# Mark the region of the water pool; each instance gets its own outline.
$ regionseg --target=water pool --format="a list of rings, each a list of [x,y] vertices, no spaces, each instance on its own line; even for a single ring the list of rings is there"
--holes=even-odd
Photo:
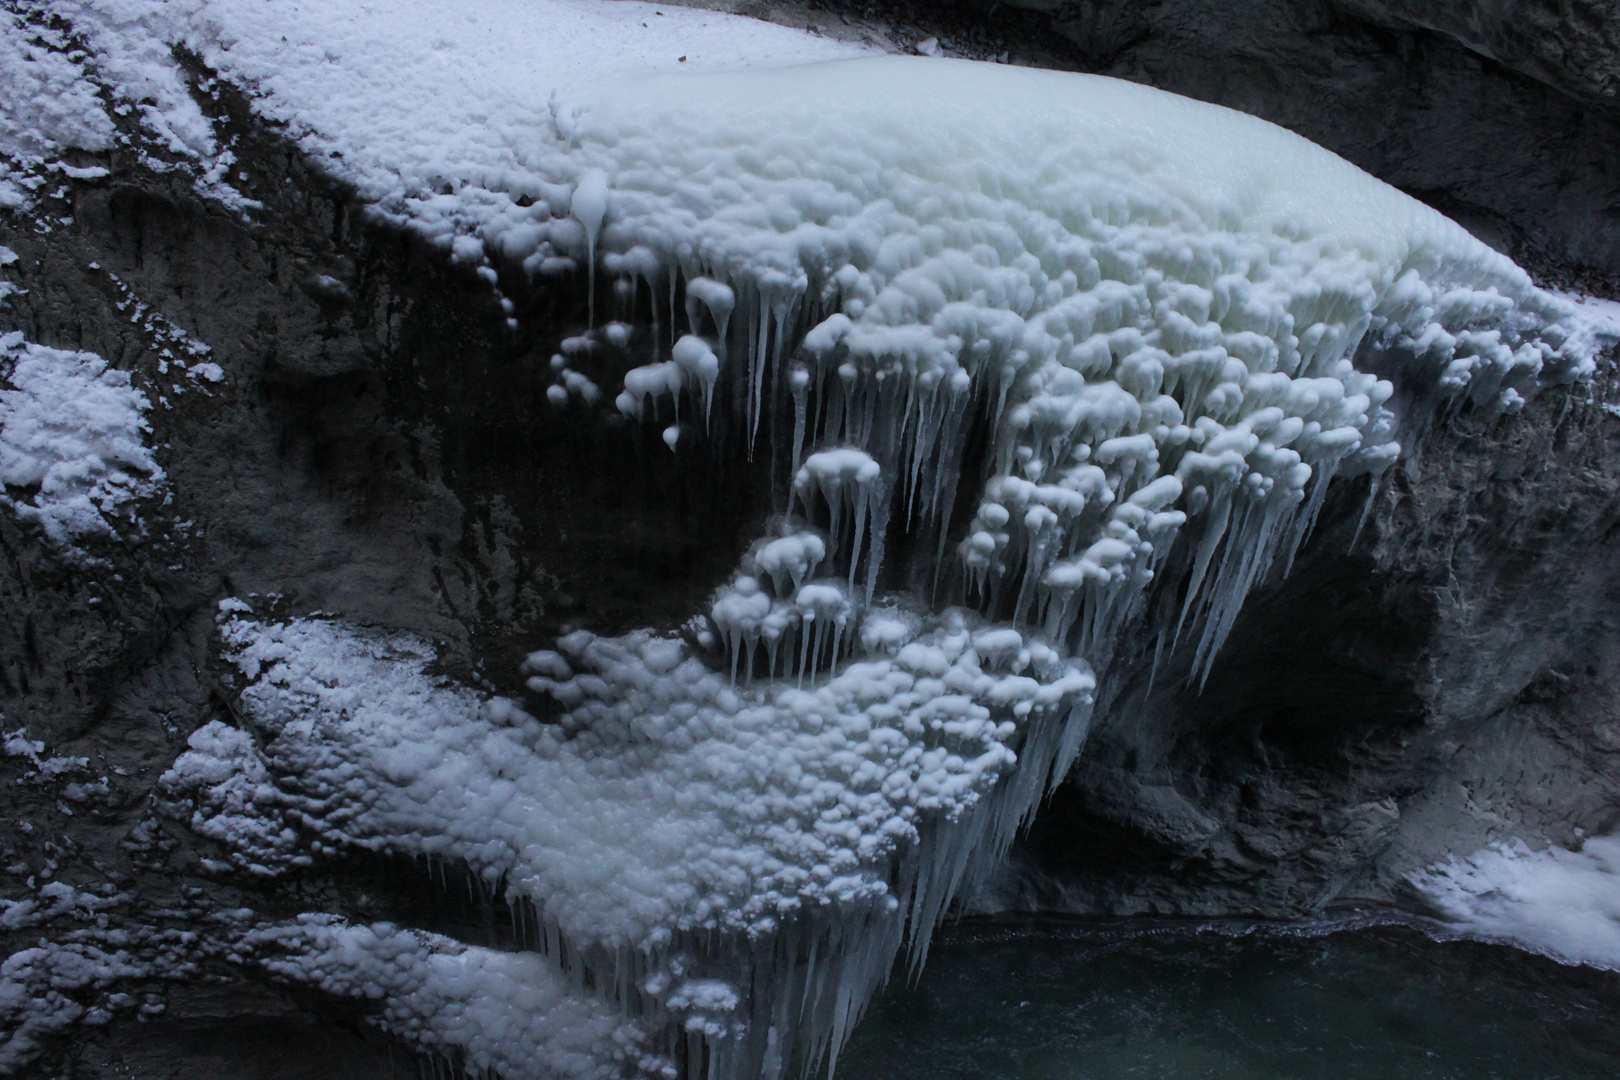
[[[1435,938],[1414,925],[1366,923],[1304,929],[1223,924],[1037,922],[958,923],[939,934],[920,983],[908,987],[899,971],[837,1063],[838,1080],[1140,1080],[1431,1080],[1539,1080],[1620,1077],[1620,974],[1565,965],[1506,946]]]

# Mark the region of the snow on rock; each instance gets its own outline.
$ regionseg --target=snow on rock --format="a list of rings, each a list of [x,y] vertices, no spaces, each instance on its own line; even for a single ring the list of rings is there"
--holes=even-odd
[[[1463,858],[1454,858],[1408,876],[1415,888],[1438,908],[1447,924],[1468,936],[1508,942],[1564,962],[1620,970],[1620,837],[1595,837],[1586,840],[1578,852],[1550,846],[1536,852],[1521,840],[1493,845]]]
[[[15,282],[0,278],[0,308],[8,306],[8,297],[24,292]],[[19,258],[14,251],[4,245],[0,245],[0,270],[19,262]]]
[[[212,944],[198,930],[129,925],[117,917],[132,899],[106,886],[95,892],[76,889],[62,882],[43,883],[33,899],[0,901],[0,929],[13,932],[49,927],[53,936],[33,937],[32,944],[8,955],[0,965],[0,1075],[30,1075],[27,1066],[75,1027],[104,1025],[120,1015],[138,1011],[142,1018],[162,1013],[164,1007],[155,983],[196,980],[201,974],[200,961]]]
[[[648,1049],[649,1035],[637,1022],[573,986],[537,955],[468,947],[442,936],[381,923],[354,927],[332,917],[317,914],[250,930],[237,946],[271,974],[333,994],[378,1002],[379,1012],[368,1020],[424,1051],[437,1052],[470,1073],[563,1080],[618,1080],[630,1073],[673,1080],[677,1072],[669,1059]]]
[[[1575,304],[1577,318],[1586,325],[1594,336],[1606,344],[1620,341],[1620,301],[1578,294],[1554,291],[1554,293]]]
[[[1031,712],[1063,711],[1082,703],[1093,684],[1084,668],[1010,629],[1018,644],[982,657],[972,616],[955,612],[890,656],[857,661],[815,685],[736,687],[688,654],[682,642],[641,633],[614,640],[578,632],[529,660],[530,685],[568,708],[555,724],[542,724],[511,703],[436,684],[423,673],[432,652],[410,638],[368,635],[325,620],[264,624],[232,612],[221,625],[233,659],[251,681],[241,699],[269,739],[263,751],[270,776],[298,778],[300,797],[269,791],[247,735],[216,723],[201,729],[163,782],[173,792],[207,793],[197,810],[211,836],[233,837],[236,806],[274,804],[330,842],[394,846],[437,857],[466,859],[491,882],[505,874],[575,941],[640,947],[667,941],[670,932],[722,928],[769,932],[784,917],[827,901],[889,896],[888,858],[934,817],[956,818],[981,798],[1016,758],[1008,745]]]
[[[0,965],[0,1027],[11,1036],[0,1046],[0,1073],[15,1074],[32,1061],[50,1039],[80,1024],[104,1024],[113,1017],[117,1002],[97,1003],[98,992],[123,982],[153,979],[160,974],[152,962],[126,950],[89,943],[59,944],[43,940],[38,945],[11,954]],[[180,965],[172,957],[165,967],[171,972]],[[92,998],[89,1006],[79,999],[84,997]]]
[[[114,534],[114,520],[135,499],[155,493],[165,476],[143,440],[150,427],[142,415],[151,407],[145,395],[131,386],[129,373],[108,368],[105,360],[91,353],[63,351],[24,341],[21,332],[0,335],[0,482],[5,488],[4,503],[22,519],[38,524],[52,541],[70,549],[78,538]]]
[[[224,844],[235,867],[270,878],[292,867],[311,865],[313,858],[300,850],[300,836],[288,821],[272,812],[279,796],[249,734],[214,720],[189,736],[186,750],[161,777],[159,786],[170,798],[196,800],[188,822],[195,833]]]
[[[135,113],[161,149],[180,158],[209,159],[220,153],[213,126],[200,107],[174,53],[174,20],[178,11],[207,5],[154,3],[149,0],[48,0],[39,6],[65,21],[84,42],[90,58],[86,61],[97,81]]]
[[[72,44],[59,28],[49,25],[44,11],[10,4],[0,12],[0,211],[20,211],[33,204],[35,192],[49,180],[45,172],[51,165],[60,168],[62,154],[70,149],[105,150],[114,145],[116,130],[85,70],[86,54]],[[0,285],[0,300],[7,291]]]
[[[71,165],[69,151],[101,152],[117,146],[131,146],[145,166],[164,172],[186,167],[200,193],[244,214],[260,205],[242,195],[229,182],[236,155],[220,138],[195,97],[191,80],[175,56],[175,46],[183,43],[183,28],[203,3],[172,4],[143,0],[31,0],[0,11],[0,210],[26,211],[55,176],[88,181],[109,175],[107,167]],[[121,132],[113,117],[133,116],[138,123],[139,137]]]
[[[60,29],[29,18],[26,9],[10,6],[0,12],[0,155],[20,161],[53,159],[68,149],[102,150],[112,147],[116,131],[85,71],[85,53],[74,49]]]
[[[1493,415],[1594,371],[1599,328],[1451,221],[1293,134],[1236,112],[1101,77],[916,57],[857,58],[849,46],[713,12],[578,0],[396,5],[217,0],[191,5],[83,0],[75,17],[108,33],[185,43],[384,217],[427,238],[495,284],[495,264],[545,280],[578,269],[591,330],[560,342],[549,408],[616,413],[691,461],[708,440],[793,437],[774,505],[786,506],[691,629],[725,654],[711,663],[649,630],[609,639],[578,631],[528,658],[529,689],[549,700],[547,718],[427,676],[431,651],[415,640],[309,619],[267,624],[234,605],[220,624],[262,746],[222,724],[203,729],[164,781],[201,831],[232,843],[237,866],[268,875],[350,844],[456,860],[536,913],[549,964],[578,973],[667,1041],[694,1034],[716,1077],[753,1076],[834,1054],[909,932],[920,963],[929,931],[963,881],[989,863],[1082,748],[1095,676],[1135,619],[1159,652],[1189,643],[1204,673],[1253,584],[1293,556],[1335,476],[1383,472],[1434,418],[1465,405]],[[934,589],[977,610],[935,609],[877,593],[891,525],[938,553]],[[162,52],[123,40],[98,47],[128,83]],[[984,445],[984,471],[964,475],[964,445]]]
[[[908,924],[931,927],[942,912],[992,816],[974,810],[993,803],[1042,717],[1057,731],[1090,701],[1091,673],[1034,637],[954,611],[926,622],[886,617],[878,652],[804,684],[737,686],[690,655],[682,642],[641,632],[615,640],[578,632],[529,658],[530,685],[565,708],[555,723],[542,723],[509,701],[434,682],[424,670],[433,652],[414,640],[311,619],[265,624],[227,601],[220,629],[247,684],[240,701],[266,742],[256,753],[246,735],[216,722],[200,730],[162,784],[189,802],[196,829],[234,847],[240,864],[260,873],[289,868],[302,858],[282,839],[305,833],[309,851],[354,845],[464,861],[492,890],[498,882],[539,913],[554,962],[576,972],[585,963],[610,997],[708,1033],[715,1054],[758,1066],[767,1041],[787,1043],[803,1016],[818,1053],[836,1046],[886,972]],[[755,988],[736,1016],[714,1016],[715,993],[682,990],[692,978]]]
[[[211,0],[168,32],[184,39],[224,75],[254,88],[262,114],[288,123],[304,149],[373,200],[421,192],[442,184],[495,187],[533,175],[537,153],[545,153],[552,96],[656,74],[682,74],[810,62],[859,55],[866,50],[760,21],[715,12],[622,0],[482,0],[474,5],[446,0],[418,0],[405,8],[346,0],[264,3],[257,0]]]
[[[42,741],[29,739],[24,728],[6,734],[0,748],[7,756],[27,758],[35,776],[58,777],[83,772],[88,769],[89,758],[70,755],[41,756],[45,753],[45,745]]]

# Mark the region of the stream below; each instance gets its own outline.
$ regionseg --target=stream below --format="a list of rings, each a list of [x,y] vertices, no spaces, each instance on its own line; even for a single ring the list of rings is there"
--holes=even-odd
[[[900,968],[837,1063],[838,1080],[1295,1080],[1540,1080],[1620,1077],[1620,973],[1569,966],[1504,945],[1438,938],[1415,925],[1361,922],[1300,928],[1220,923],[1109,923],[1043,921],[958,923],[938,934],[921,981],[908,987]]]

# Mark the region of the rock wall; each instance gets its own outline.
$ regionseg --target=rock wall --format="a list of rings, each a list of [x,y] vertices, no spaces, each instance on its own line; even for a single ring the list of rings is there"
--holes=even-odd
[[[0,215],[0,241],[19,255],[0,325],[48,345],[93,350],[167,400],[150,415],[169,484],[142,510],[148,535],[89,543],[94,570],[59,559],[11,515],[0,512],[0,713],[68,765],[51,773],[20,750],[4,758],[3,895],[24,896],[47,877],[113,897],[101,919],[180,932],[234,906],[282,916],[318,909],[447,930],[466,941],[503,942],[494,914],[412,869],[348,857],[271,884],[209,870],[213,847],[161,812],[154,783],[199,725],[235,716],[232,677],[218,661],[213,605],[224,596],[280,591],[282,607],[415,631],[438,642],[447,674],[514,693],[521,652],[579,622],[604,633],[682,620],[731,569],[766,496],[755,465],[732,460],[697,474],[585,425],[539,424],[555,341],[578,327],[579,297],[500,282],[524,313],[515,339],[486,283],[400,236],[368,226],[350,203],[228,92],[207,102],[236,137],[244,193],[263,204],[250,223],[125,150],[94,159],[110,176],[68,182],[29,219]],[[1304,914],[1342,903],[1414,904],[1402,875],[1448,852],[1519,834],[1572,844],[1620,819],[1620,710],[1616,709],[1620,425],[1605,381],[1488,425],[1465,415],[1444,422],[1369,506],[1365,486],[1339,489],[1292,574],[1252,597],[1201,693],[1178,667],[1122,675],[1082,761],[981,904],[1115,912]],[[1116,73],[1277,119],[1456,215],[1550,280],[1605,285],[1619,272],[1613,26],[1586,6],[1246,3],[1030,3],[1022,5],[753,5],[764,14],[910,47],[931,36],[947,51]],[[160,1065],[176,1076],[253,1076],[264,1047],[293,1040],[308,1051],[307,1075],[380,1076],[413,1068],[361,1025],[362,1012],[268,986],[227,956],[206,956],[187,972],[143,976],[126,1002],[91,984],[66,995],[117,1020],[48,1033],[45,1072],[94,1078]],[[160,370],[172,327],[209,346],[224,381],[194,385]],[[7,954],[96,918],[66,912],[55,925],[0,919]],[[1332,622],[1301,618],[1328,604]]]
[[[1607,833],[1620,818],[1620,737],[1614,628],[1620,615],[1620,572],[1612,556],[1620,518],[1620,419],[1601,403],[1612,387],[1606,380],[1588,391],[1544,395],[1520,416],[1486,425],[1462,416],[1436,430],[1368,507],[1366,482],[1337,491],[1289,576],[1252,595],[1200,693],[1181,668],[1126,675],[1069,782],[1040,816],[996,894],[995,904],[1093,912],[1299,916],[1353,903],[1422,907],[1403,876],[1429,863],[1517,836],[1577,847],[1584,836]]]

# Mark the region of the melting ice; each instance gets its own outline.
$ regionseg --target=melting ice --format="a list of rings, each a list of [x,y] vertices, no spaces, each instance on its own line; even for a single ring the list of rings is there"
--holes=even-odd
[[[356,845],[459,860],[517,904],[550,966],[666,1040],[635,1068],[752,1080],[828,1063],[907,940],[920,964],[930,931],[967,878],[990,864],[1082,748],[1095,689],[1127,626],[1207,667],[1250,587],[1299,544],[1333,477],[1384,470],[1434,416],[1463,404],[1498,413],[1593,370],[1593,346],[1571,308],[1452,222],[1290,133],[1245,115],[1104,78],[947,61],[887,58],[629,84],[553,103],[548,130],[528,133],[504,171],[460,177],[447,194],[403,189],[378,208],[469,262],[523,267],[545,287],[571,271],[585,277],[595,327],[558,347],[554,406],[622,414],[668,444],[779,456],[777,516],[681,638],[645,631],[614,639],[578,632],[528,657],[529,686],[557,702],[557,722],[427,678],[422,644],[309,619],[271,625],[228,603],[221,626],[265,746],[210,724],[165,779],[203,831],[236,838],[242,866],[274,875],[314,850]],[[931,591],[891,596],[881,590],[886,541],[900,534],[938,552]],[[643,363],[617,369],[602,358],[632,340],[652,343]],[[987,447],[981,466],[963,457],[970,438]]]

